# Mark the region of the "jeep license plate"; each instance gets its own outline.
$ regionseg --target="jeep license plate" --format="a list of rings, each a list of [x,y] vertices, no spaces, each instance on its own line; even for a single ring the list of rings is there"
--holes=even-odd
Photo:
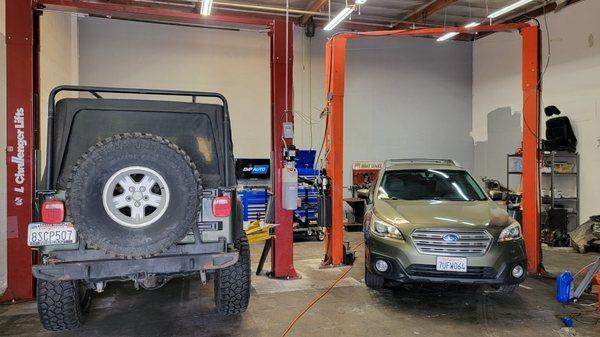
[[[461,272],[467,272],[467,258],[459,257],[448,257],[438,256],[436,262],[436,271]]]
[[[28,229],[28,245],[33,247],[38,246],[70,244],[77,242],[77,233],[72,223],[64,222],[59,224],[33,223],[29,224]]]

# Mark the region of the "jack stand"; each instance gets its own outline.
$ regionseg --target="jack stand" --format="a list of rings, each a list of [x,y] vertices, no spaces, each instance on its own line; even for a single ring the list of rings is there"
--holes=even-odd
[[[344,256],[343,261],[344,264],[349,266],[353,264],[356,258],[355,255],[355,251],[350,251],[350,242],[346,241],[344,243],[343,252]]]
[[[266,240],[265,239],[265,243],[263,249],[256,272],[256,275],[259,276],[263,270],[266,259],[271,249],[273,238],[271,238]]]

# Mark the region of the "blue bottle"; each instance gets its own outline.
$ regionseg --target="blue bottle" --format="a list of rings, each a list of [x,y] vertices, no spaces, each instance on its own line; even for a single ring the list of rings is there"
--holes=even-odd
[[[573,278],[572,274],[566,270],[565,272],[561,273],[559,277],[556,280],[557,291],[556,296],[557,301],[561,303],[567,303],[571,301],[571,289]]]

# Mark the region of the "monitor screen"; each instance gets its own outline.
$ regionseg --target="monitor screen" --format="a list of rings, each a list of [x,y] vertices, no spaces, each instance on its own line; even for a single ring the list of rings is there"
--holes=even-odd
[[[270,179],[270,159],[258,158],[244,158],[242,159],[236,159],[236,175],[237,179],[242,179],[246,180],[251,179]]]

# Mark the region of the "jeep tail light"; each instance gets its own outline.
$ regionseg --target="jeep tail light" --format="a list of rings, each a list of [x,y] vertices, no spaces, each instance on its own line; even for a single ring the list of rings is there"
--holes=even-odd
[[[226,217],[230,216],[231,212],[231,200],[229,196],[220,196],[213,199],[212,208],[213,215],[216,217]]]
[[[53,224],[57,224],[63,222],[65,215],[65,210],[64,203],[59,200],[47,200],[42,203],[41,210],[41,219],[43,223]]]

